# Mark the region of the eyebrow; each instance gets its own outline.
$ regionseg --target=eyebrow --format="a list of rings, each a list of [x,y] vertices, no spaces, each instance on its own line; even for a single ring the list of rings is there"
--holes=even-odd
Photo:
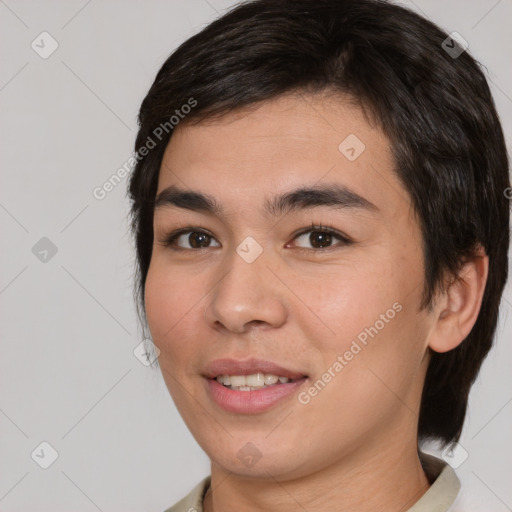
[[[265,201],[263,211],[270,216],[277,216],[294,211],[302,210],[317,207],[331,207],[337,209],[357,209],[371,211],[379,211],[378,207],[368,200],[347,187],[339,184],[324,184],[320,186],[298,188],[274,197]],[[222,216],[223,210],[222,206],[213,196],[196,191],[184,190],[173,185],[164,189],[156,196],[154,206],[155,210],[167,207],[175,207],[218,216]]]

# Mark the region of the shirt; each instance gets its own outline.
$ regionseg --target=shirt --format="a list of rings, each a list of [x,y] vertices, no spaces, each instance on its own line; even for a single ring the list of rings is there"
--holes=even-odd
[[[452,468],[444,461],[426,453],[419,453],[420,460],[427,477],[431,483],[430,487],[426,492],[407,512],[459,512],[459,509],[455,510],[452,506],[456,506],[455,502],[461,486],[459,479]],[[203,512],[203,499],[211,483],[211,474],[198,483],[187,496],[171,507],[163,512]]]

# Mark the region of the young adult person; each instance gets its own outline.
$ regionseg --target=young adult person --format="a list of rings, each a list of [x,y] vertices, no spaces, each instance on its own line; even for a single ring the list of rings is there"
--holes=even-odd
[[[470,388],[492,343],[506,276],[509,238],[508,161],[502,130],[484,74],[460,42],[418,14],[389,2],[374,0],[258,0],[240,4],[184,43],[165,61],[141,106],[136,147],[137,162],[129,186],[138,267],[137,286],[141,318],[160,352],[158,363],[171,396],[192,434],[211,459],[211,474],[169,511],[296,511],[463,511],[457,475],[444,461],[420,452],[419,443],[432,438],[446,444],[460,439]]]

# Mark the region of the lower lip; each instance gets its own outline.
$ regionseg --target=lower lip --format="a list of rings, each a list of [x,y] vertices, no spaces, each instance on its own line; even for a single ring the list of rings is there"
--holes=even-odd
[[[241,391],[233,390],[219,383],[214,379],[205,379],[208,392],[213,401],[223,409],[229,412],[245,414],[254,414],[266,411],[293,394],[306,382],[307,376],[300,379],[292,382],[277,384],[260,389],[251,391]]]

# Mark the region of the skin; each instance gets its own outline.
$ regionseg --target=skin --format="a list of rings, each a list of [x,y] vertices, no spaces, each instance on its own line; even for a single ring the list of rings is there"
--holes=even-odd
[[[224,213],[212,215],[171,206],[156,209],[154,217],[154,247],[145,289],[147,319],[154,342],[160,350],[159,363],[167,387],[190,431],[211,459],[212,488],[205,497],[205,512],[234,510],[255,511],[329,510],[366,512],[408,510],[430,486],[417,456],[417,426],[420,398],[431,349],[443,352],[462,342],[476,320],[487,275],[487,258],[483,253],[463,267],[464,278],[437,295],[432,311],[420,310],[424,271],[420,229],[409,196],[396,177],[389,141],[379,128],[371,126],[358,108],[342,96],[297,94],[285,95],[254,107],[194,125],[183,123],[176,128],[162,161],[157,194],[170,185],[215,196]],[[402,308],[307,405],[300,402],[296,394],[266,412],[249,415],[226,412],[209,399],[202,375],[208,362],[225,357],[266,359],[309,376],[306,390],[345,352],[364,329],[373,325],[397,302]],[[299,187],[334,183],[346,186],[375,205],[376,209],[315,207],[271,217],[261,212],[264,200]],[[177,240],[181,253],[164,244],[167,235],[180,227],[207,231],[212,237],[202,249],[192,248],[188,234]],[[355,161],[349,161],[337,148],[349,134],[355,134],[367,147]],[[352,240],[348,245],[333,236],[330,248],[317,248],[318,230],[311,231],[311,224],[328,226]],[[237,254],[236,247],[249,235],[261,245],[263,253],[250,265]],[[236,455],[250,441],[262,457],[249,468]]]

